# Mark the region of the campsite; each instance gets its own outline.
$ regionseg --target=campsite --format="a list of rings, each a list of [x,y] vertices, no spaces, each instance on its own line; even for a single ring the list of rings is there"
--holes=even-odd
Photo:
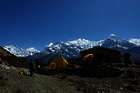
[[[140,0],[0,0],[0,93],[140,93]]]
[[[127,56],[116,50],[106,48],[102,47],[96,47],[82,51],[80,53],[78,57],[76,58],[72,58],[68,59],[63,56],[63,55],[59,53],[52,57],[46,62],[44,62],[40,59],[30,60],[27,58],[23,58],[17,57],[13,55],[1,47],[0,52],[0,58],[1,62],[0,67],[0,92],[3,93],[139,93],[140,91],[140,68],[139,64],[136,64],[132,62],[130,62],[130,55]],[[43,56],[42,60],[45,57]]]

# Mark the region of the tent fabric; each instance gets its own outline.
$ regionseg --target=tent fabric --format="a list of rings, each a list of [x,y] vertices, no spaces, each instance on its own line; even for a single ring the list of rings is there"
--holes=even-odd
[[[94,55],[92,54],[88,54],[86,55],[81,59],[84,61],[90,62],[93,61],[94,57]]]
[[[53,59],[50,63],[48,67],[48,69],[53,70],[64,70],[62,69],[66,68],[67,64],[68,66],[68,62],[62,55],[60,56],[59,56]]]

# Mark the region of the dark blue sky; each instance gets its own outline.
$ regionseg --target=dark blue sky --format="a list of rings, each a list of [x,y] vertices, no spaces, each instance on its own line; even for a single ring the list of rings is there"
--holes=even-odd
[[[23,48],[33,46],[40,49],[50,42],[59,41],[64,41],[76,39],[81,38],[85,38],[91,40],[96,40],[103,39],[109,35],[110,33],[114,33],[118,34],[122,37],[125,38],[136,37],[140,37],[140,0],[0,0],[0,44],[2,45],[11,44],[15,44]]]

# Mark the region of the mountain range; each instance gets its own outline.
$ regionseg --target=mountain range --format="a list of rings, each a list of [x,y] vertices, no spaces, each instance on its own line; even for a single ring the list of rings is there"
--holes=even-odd
[[[133,38],[129,39],[125,40],[127,39],[122,39],[122,38],[114,34],[110,34],[106,39],[97,41],[93,41],[84,39],[80,39],[82,38],[76,40],[63,42],[55,42],[51,43],[45,47],[43,51],[40,52],[40,51],[32,47],[30,48],[24,49],[13,45],[9,45],[2,47],[11,53],[15,55],[20,57],[24,57],[31,56],[37,53],[38,53],[40,57],[43,54],[48,54],[53,55],[57,53],[60,53],[64,55],[64,56],[69,58],[70,57],[74,57],[78,56],[80,51],[95,47],[96,46],[100,46],[108,48],[116,49],[124,52],[128,52],[132,54],[132,56],[136,58],[140,58],[140,38]],[[35,56],[37,56],[36,54]]]
[[[35,54],[35,53],[39,53],[40,51],[32,47],[25,49],[19,47],[15,45],[6,45],[8,46],[4,46],[3,48],[10,52],[10,53],[15,55],[16,56],[20,57],[24,57]]]
[[[78,55],[80,51],[91,48],[96,46],[100,46],[108,48],[116,49],[122,51],[128,52],[132,52],[133,51],[135,55],[140,55],[140,54],[135,52],[140,51],[136,49],[139,49],[140,45],[140,39],[128,39],[128,40],[120,38],[120,37],[114,34],[110,34],[106,39],[97,41],[93,41],[84,39],[72,40],[74,41],[60,42],[50,43],[45,49],[46,51],[50,53],[54,53],[61,52],[64,56],[69,57],[73,57]]]

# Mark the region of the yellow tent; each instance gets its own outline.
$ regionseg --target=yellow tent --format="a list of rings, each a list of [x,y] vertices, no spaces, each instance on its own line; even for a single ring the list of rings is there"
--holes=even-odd
[[[84,61],[88,62],[92,62],[94,58],[94,55],[92,54],[88,54],[86,55],[81,59]]]
[[[68,63],[66,59],[61,55],[59,56],[58,56],[55,58],[50,62],[49,61],[48,69],[53,70],[57,70],[58,71],[62,70],[67,67]]]

